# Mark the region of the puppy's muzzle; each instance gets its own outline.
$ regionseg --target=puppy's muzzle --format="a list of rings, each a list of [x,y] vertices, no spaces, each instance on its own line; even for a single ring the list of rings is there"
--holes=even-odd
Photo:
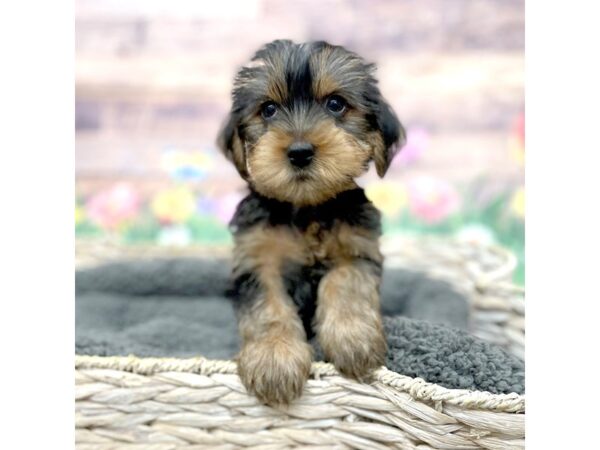
[[[294,142],[288,147],[287,154],[289,160],[292,165],[298,168],[302,168],[308,166],[311,162],[313,158],[314,154],[314,146],[307,142]]]

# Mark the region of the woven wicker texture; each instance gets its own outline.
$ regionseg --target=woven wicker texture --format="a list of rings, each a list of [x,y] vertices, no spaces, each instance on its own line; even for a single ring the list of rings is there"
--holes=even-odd
[[[276,409],[260,405],[255,398],[248,395],[237,376],[235,362],[201,359],[167,359],[77,356],[76,361],[76,419],[78,448],[89,448],[81,444],[93,444],[90,448],[116,448],[117,442],[154,443],[163,445],[154,447],[168,449],[184,445],[261,447],[265,444],[277,448],[311,445],[337,445],[341,448],[419,448],[418,441],[435,448],[459,449],[476,448],[517,448],[523,445],[524,423],[524,413],[524,397],[516,394],[502,395],[449,389],[400,375],[383,368],[376,372],[372,384],[362,384],[340,376],[330,364],[313,363],[311,376],[302,398],[290,406]]]
[[[515,394],[503,395],[450,389],[394,373],[384,368],[377,370],[371,384],[359,383],[340,376],[330,364],[313,363],[311,377],[301,398],[289,407],[276,409],[259,404],[241,385],[234,362],[202,359],[176,359],[76,356],[76,441],[78,449],[158,449],[247,448],[274,449],[287,448],[430,449],[524,449],[525,397]],[[524,337],[524,312],[523,291],[509,283],[515,262],[511,255],[500,248],[484,247],[434,239],[390,241],[384,243],[388,265],[408,267],[450,282],[470,298],[473,308],[473,334],[500,345],[522,358]],[[109,247],[109,254],[89,256],[89,243],[77,247],[77,264],[97,263],[121,257],[159,257],[165,254],[165,249],[141,248],[119,251],[118,246]],[[178,254],[190,254],[193,249]]]

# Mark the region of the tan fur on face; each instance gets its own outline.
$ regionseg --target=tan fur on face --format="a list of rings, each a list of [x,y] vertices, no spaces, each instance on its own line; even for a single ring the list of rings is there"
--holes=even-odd
[[[331,55],[331,48],[326,48],[321,52],[311,56],[311,65],[313,80],[313,89],[315,97],[322,100],[324,98],[337,90],[339,86],[330,75],[326,72],[326,63]]]
[[[264,402],[271,404],[286,404],[299,396],[308,377],[312,358],[312,351],[306,340],[305,332],[292,301],[285,290],[280,270],[284,261],[292,261],[304,264],[308,262],[308,257],[298,235],[288,228],[282,227],[264,227],[258,226],[237,237],[234,253],[234,276],[246,272],[252,272],[258,275],[261,287],[261,293],[239,317],[239,329],[242,340],[242,349],[238,358],[239,375],[245,387]]]
[[[303,173],[304,179],[300,179],[297,173],[287,159],[287,147],[293,142],[293,137],[281,130],[270,130],[261,137],[248,155],[248,168],[254,188],[263,195],[283,201],[291,202],[299,206],[318,204],[345,190],[355,187],[354,179],[362,174],[371,155],[371,146],[362,145],[352,136],[336,126],[333,120],[322,121],[302,137],[316,147],[312,164]]]
[[[384,364],[387,347],[381,320],[379,301],[379,278],[364,265],[349,263],[335,267],[322,278],[318,291],[318,303],[315,319],[315,324],[318,338],[327,359],[331,361],[341,373],[359,379],[369,376],[370,371]]]
[[[313,90],[316,99],[321,100],[325,99],[328,96],[337,91],[340,87],[333,77],[329,74],[326,68],[327,64],[326,63],[331,54],[331,49],[324,49],[323,51],[311,57],[311,66],[313,73]]]
[[[312,55],[310,59],[313,78],[313,90],[317,99],[324,99],[325,97],[338,91],[349,90],[355,89],[357,80],[364,80],[370,75],[372,71],[369,67],[365,67],[361,61],[349,54],[343,55],[337,54],[333,48],[329,47],[322,50],[322,51]],[[351,73],[351,77],[346,76]]]
[[[284,102],[288,95],[284,62],[282,59],[273,59],[268,61],[267,68],[269,75],[266,94],[271,100],[279,104]]]
[[[316,80],[313,84],[314,95],[318,99],[323,100],[328,96],[335,92],[339,89],[339,85],[337,83],[333,78],[326,74],[321,74]]]

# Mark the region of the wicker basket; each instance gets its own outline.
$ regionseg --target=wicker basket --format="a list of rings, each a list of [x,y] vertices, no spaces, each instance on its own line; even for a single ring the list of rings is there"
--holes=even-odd
[[[235,362],[203,359],[167,359],[123,357],[76,356],[76,441],[78,449],[225,449],[236,448],[277,449],[286,448],[431,449],[524,449],[525,397],[517,394],[496,395],[489,393],[450,389],[398,374],[383,368],[377,371],[371,384],[362,384],[340,376],[330,364],[314,362],[304,395],[289,407],[276,409],[259,404],[255,398],[247,394],[237,375]],[[470,299],[473,308],[472,330],[475,335],[500,345],[522,358],[524,347],[524,311],[523,290],[512,285],[509,280],[516,264],[514,257],[503,249],[435,239],[390,239],[383,243],[389,266],[407,266],[451,283]],[[152,257],[197,254],[198,249],[170,250],[151,247],[124,247],[108,243],[78,242],[75,260],[79,266],[101,262],[120,257]],[[214,249],[213,255],[224,256],[228,249]]]

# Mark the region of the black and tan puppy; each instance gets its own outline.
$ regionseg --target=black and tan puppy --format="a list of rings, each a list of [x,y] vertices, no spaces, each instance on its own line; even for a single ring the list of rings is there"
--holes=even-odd
[[[219,138],[219,145],[249,185],[250,193],[239,205],[231,224],[235,242],[233,278],[242,347],[238,361],[240,377],[247,388],[265,402],[272,404],[288,403],[300,394],[309,373],[312,355],[307,339],[315,332],[326,357],[344,374],[360,379],[384,362],[386,344],[380,316],[379,293],[382,259],[378,244],[380,233],[380,215],[355,182],[373,159],[379,177],[385,174],[395,153],[404,142],[404,131],[394,113],[382,97],[373,76],[374,66],[341,47],[319,42],[300,44],[279,40],[266,45],[256,53],[250,65],[241,69],[235,79],[232,110]]]

